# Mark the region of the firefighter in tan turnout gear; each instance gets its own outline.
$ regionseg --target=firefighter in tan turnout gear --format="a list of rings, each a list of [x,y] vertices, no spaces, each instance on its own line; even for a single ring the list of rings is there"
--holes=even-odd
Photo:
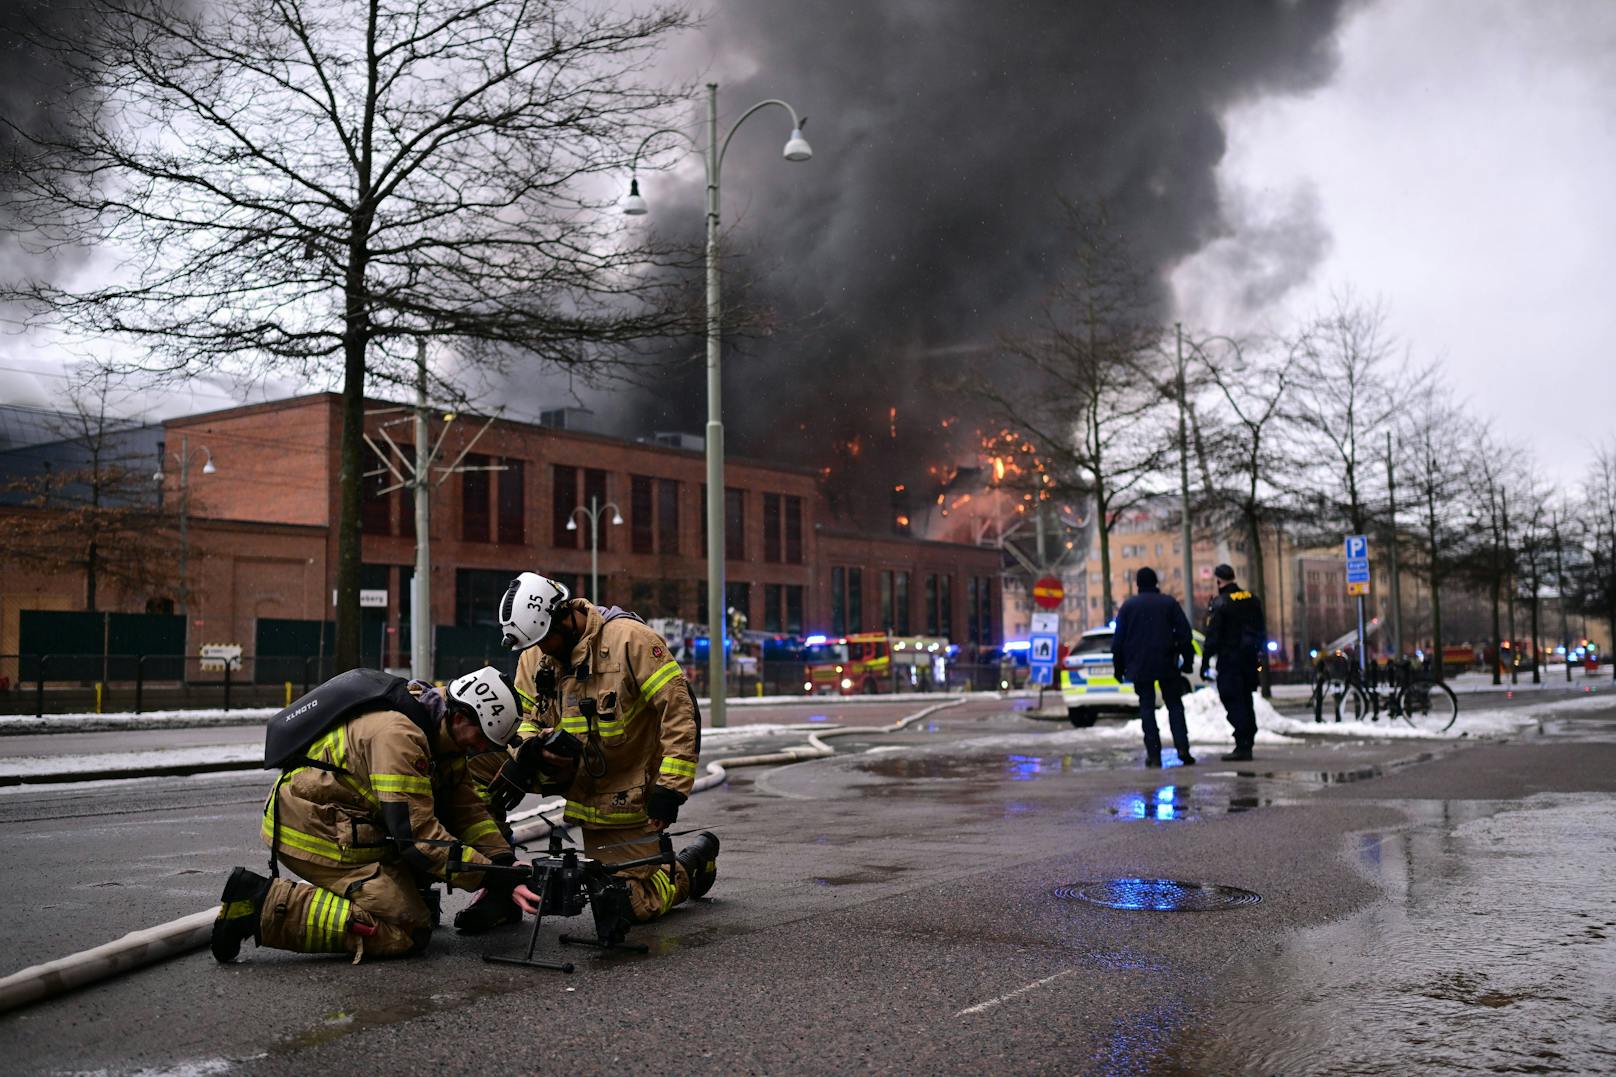
[[[266,736],[266,768],[283,768],[264,809],[261,830],[275,873],[277,861],[308,882],[265,877],[238,866],[228,879],[212,934],[212,953],[221,962],[233,960],[249,936],[261,946],[311,953],[396,956],[420,953],[427,945],[435,919],[427,899],[434,881],[469,890],[484,884],[475,864],[514,863],[513,849],[490,816],[467,772],[466,757],[509,742],[520,713],[510,681],[490,667],[456,679],[446,690],[368,670],[352,670],[328,681],[271,719]],[[537,909],[537,896],[524,886],[503,882],[510,901],[529,912]]]
[[[530,791],[565,793],[565,820],[581,827],[587,854],[608,864],[655,854],[658,834],[674,822],[696,779],[699,732],[694,697],[663,639],[634,614],[570,597],[563,586],[528,571],[513,580],[499,607],[505,646],[521,653],[514,683],[534,708],[517,730],[524,741],[489,784],[490,803],[496,815],[511,809]],[[610,898],[623,904],[616,912],[626,922],[653,921],[684,900],[704,896],[715,880],[719,838],[705,831],[677,854],[675,867],[645,866],[618,876],[625,885]],[[578,759],[536,750],[558,726],[583,743]]]

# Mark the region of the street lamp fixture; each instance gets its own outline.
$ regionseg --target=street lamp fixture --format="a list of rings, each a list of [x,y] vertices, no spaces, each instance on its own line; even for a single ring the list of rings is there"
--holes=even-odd
[[[685,139],[703,157],[706,179],[706,330],[708,419],[705,434],[707,502],[708,624],[709,657],[708,661],[709,721],[713,728],[726,727],[725,566],[726,547],[723,427],[722,418],[720,275],[718,258],[721,168],[729,143],[741,125],[755,113],[770,107],[782,108],[791,118],[790,134],[781,154],[789,162],[809,161],[813,152],[801,131],[806,122],[787,101],[767,99],[750,106],[730,127],[721,142],[718,136],[717,83],[707,83],[706,145],[700,144],[689,132],[668,127],[651,133],[642,140],[631,159],[631,186],[619,209],[628,216],[644,216],[649,210],[637,182],[637,162],[651,140],[665,134]]]
[[[589,507],[579,506],[574,508],[565,525],[565,530],[575,533],[578,529],[578,514],[582,513],[588,519],[590,528],[591,566],[590,600],[600,605],[600,597],[598,593],[598,546],[600,517],[608,509],[613,510],[609,523],[614,526],[621,526],[624,522],[619,509],[612,501],[601,505],[597,497],[591,495]]]
[[[179,606],[181,615],[188,615],[188,527],[189,471],[193,455],[188,445],[188,435],[181,434],[181,448],[178,452],[168,451],[160,453],[158,470],[152,476],[154,482],[159,483],[159,498],[166,478],[164,464],[172,458],[179,466],[179,490],[181,497],[179,520],[180,541],[179,588]],[[205,475],[217,474],[218,469],[214,462],[209,448],[202,446],[198,451],[204,454],[204,463],[201,472]]]

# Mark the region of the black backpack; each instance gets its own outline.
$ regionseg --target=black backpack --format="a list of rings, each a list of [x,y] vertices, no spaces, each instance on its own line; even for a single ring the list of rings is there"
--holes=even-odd
[[[304,754],[316,740],[341,722],[366,711],[385,708],[402,712],[430,737],[432,724],[429,714],[409,690],[407,680],[373,669],[357,668],[333,677],[298,699],[271,718],[266,726],[264,769],[284,769],[315,764]]]

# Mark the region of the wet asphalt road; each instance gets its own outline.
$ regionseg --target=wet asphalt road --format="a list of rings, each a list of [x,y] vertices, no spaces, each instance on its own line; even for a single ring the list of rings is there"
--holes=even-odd
[[[524,947],[526,929],[470,940],[441,931],[425,959],[360,964],[253,949],[228,968],[199,953],[0,1018],[0,1042],[12,1072],[307,1073],[363,1068],[386,1072],[605,1072],[645,1067],[674,1072],[1347,1072],[1457,1069],[1468,1059],[1512,1062],[1506,1047],[1528,1038],[1509,1019],[1555,1038],[1522,1054],[1550,1070],[1597,1071],[1599,1040],[1571,1011],[1616,1019],[1611,941],[1616,905],[1608,875],[1576,866],[1616,862],[1605,817],[1616,791],[1616,710],[1588,711],[1510,743],[1319,743],[1263,749],[1255,764],[1221,764],[1209,749],[1198,767],[1145,771],[1137,744],[1086,741],[1059,723],[1033,722],[984,700],[940,711],[911,731],[839,738],[835,759],[732,772],[730,783],[694,798],[678,825],[714,829],[725,839],[714,895],[635,933],[654,948],[649,956],[580,954],[575,976],[484,964],[479,954]],[[13,911],[0,935],[7,971],[209,906],[231,864],[262,862],[253,830],[268,777],[251,773],[8,793],[0,798],[1,897]],[[1056,897],[1068,883],[1156,876],[1243,886],[1262,903],[1215,913],[1121,911]],[[1542,988],[1567,967],[1594,970],[1569,1002]],[[1520,868],[1573,882],[1520,897]],[[776,750],[787,737],[761,737],[710,754]],[[1447,1023],[1468,1031],[1425,1046],[1405,1046]],[[893,717],[860,707],[850,721],[872,725]],[[1403,960],[1401,977],[1377,975]]]

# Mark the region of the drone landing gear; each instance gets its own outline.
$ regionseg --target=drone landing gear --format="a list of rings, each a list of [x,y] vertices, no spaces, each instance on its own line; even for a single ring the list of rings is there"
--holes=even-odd
[[[575,964],[569,961],[554,961],[534,956],[543,919],[542,907],[540,912],[536,913],[528,947],[524,957],[484,954],[484,962],[509,964],[560,971],[569,974],[575,971]],[[540,868],[534,872],[538,890],[541,894],[548,892],[546,885],[550,875],[550,869]]]

